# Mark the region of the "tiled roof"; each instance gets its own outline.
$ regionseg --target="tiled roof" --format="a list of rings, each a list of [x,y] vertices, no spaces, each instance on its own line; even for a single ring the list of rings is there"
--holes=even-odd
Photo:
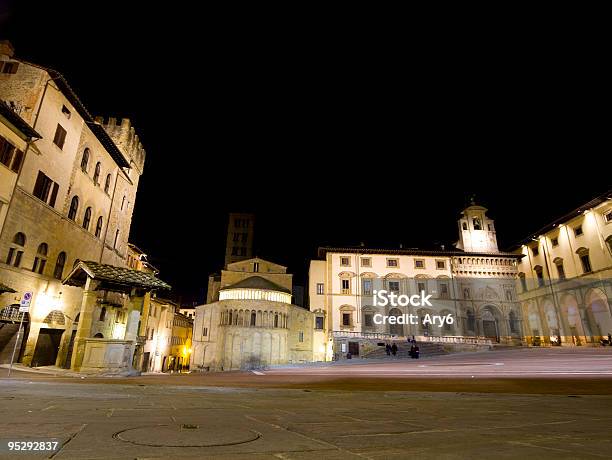
[[[236,283],[232,285],[222,288],[222,290],[227,289],[254,289],[269,290],[287,293],[291,294],[291,291],[271,281],[259,276],[251,276]]]
[[[105,264],[101,264],[91,261],[81,261],[64,281],[64,284],[79,286],[83,286],[85,282],[83,275],[82,277],[83,272],[95,280],[104,281],[108,281],[115,284],[152,289],[171,289],[170,285],[157,278],[151,273]]]
[[[0,282],[0,293],[8,292],[11,293],[17,292],[15,290],[7,286]]]

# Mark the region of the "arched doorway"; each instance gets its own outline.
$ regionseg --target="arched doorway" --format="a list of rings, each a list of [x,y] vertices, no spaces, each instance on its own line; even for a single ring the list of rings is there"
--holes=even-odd
[[[389,324],[389,332],[391,335],[402,336],[404,335],[404,329],[403,324],[397,324],[397,320],[396,319],[396,324]],[[392,308],[389,312],[389,317],[393,317],[398,318],[402,316],[402,312],[398,309],[396,308]]]
[[[582,341],[585,336],[585,334],[576,299],[573,295],[566,295],[561,299],[562,311],[566,317],[570,329],[570,333],[572,341],[575,345],[582,345]]]
[[[592,322],[591,329],[591,333],[594,341],[598,341],[603,337],[612,334],[612,318],[607,298],[603,292],[599,289],[591,289],[586,296],[586,301],[587,311]]]
[[[499,342],[499,327],[497,318],[494,311],[491,307],[488,306],[483,309],[481,313],[481,317],[483,328],[483,335],[484,337],[496,342]]]

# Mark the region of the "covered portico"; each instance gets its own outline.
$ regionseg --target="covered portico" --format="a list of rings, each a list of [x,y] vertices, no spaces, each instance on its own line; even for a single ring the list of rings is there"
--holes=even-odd
[[[78,263],[62,284],[81,287],[84,289],[80,310],[78,325],[72,346],[70,369],[81,372],[127,375],[135,372],[133,364],[145,298],[149,292],[159,289],[170,289],[169,285],[157,278],[151,273],[89,261],[83,261]],[[127,313],[125,329],[121,337],[115,336],[111,338],[92,336],[93,332],[94,312],[99,303],[103,302],[108,293],[122,294],[125,302],[123,306]]]

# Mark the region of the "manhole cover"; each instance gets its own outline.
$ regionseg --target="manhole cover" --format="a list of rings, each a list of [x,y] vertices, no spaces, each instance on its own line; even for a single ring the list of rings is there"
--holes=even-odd
[[[256,440],[262,435],[254,430],[231,428],[210,424],[174,424],[170,425],[153,425],[130,428],[115,433],[113,437],[122,441],[138,445],[156,447],[205,447],[224,446],[248,443]]]

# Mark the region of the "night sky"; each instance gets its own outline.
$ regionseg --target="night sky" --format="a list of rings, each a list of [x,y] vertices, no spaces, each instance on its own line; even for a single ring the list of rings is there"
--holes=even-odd
[[[318,25],[251,23],[245,12],[221,15],[184,9],[148,11],[114,3],[89,3],[69,13],[56,1],[33,7],[30,2],[3,1],[0,13],[0,37],[13,41],[17,57],[61,71],[92,114],[130,118],[148,153],[137,197],[130,239],[149,254],[149,259],[161,269],[160,277],[175,287],[173,295],[184,303],[204,300],[208,273],[222,269],[228,211],[256,212],[257,255],[288,266],[299,284],[305,284],[309,261],[319,245],[356,245],[430,248],[456,241],[458,214],[473,193],[496,221],[500,247],[506,248],[559,216],[610,188],[609,140],[602,137],[609,130],[598,110],[603,61],[564,43],[541,45],[468,37],[438,42],[431,37],[375,37]]]

